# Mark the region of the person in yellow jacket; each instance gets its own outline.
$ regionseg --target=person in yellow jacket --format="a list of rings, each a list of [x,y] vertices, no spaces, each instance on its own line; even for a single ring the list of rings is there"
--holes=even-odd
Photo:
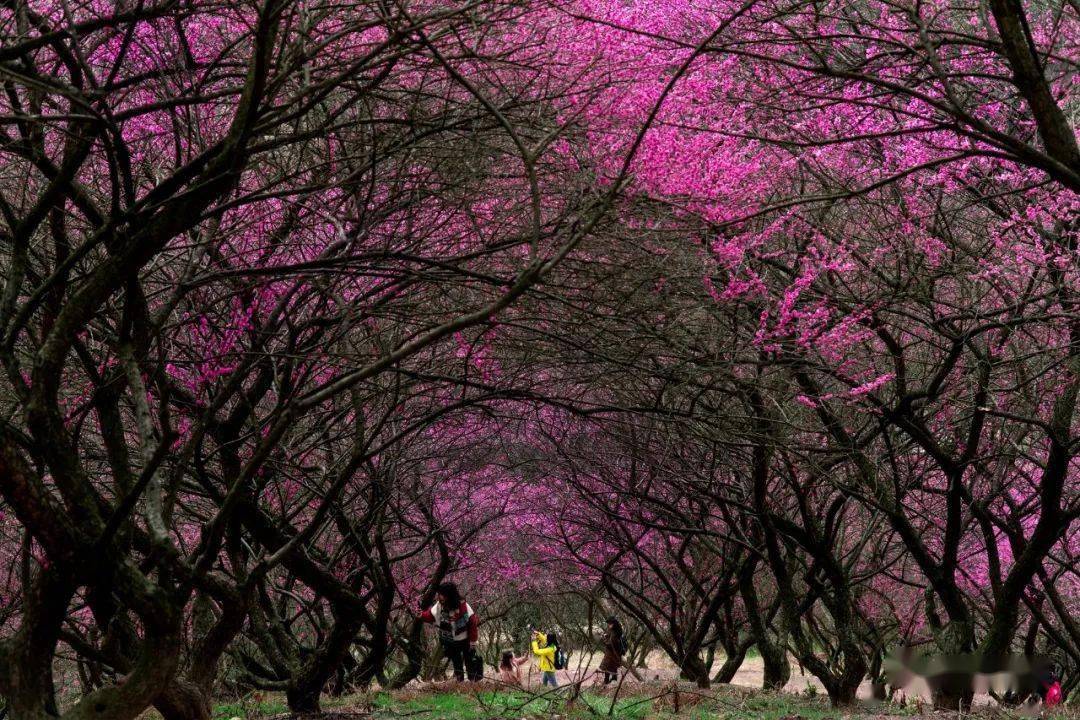
[[[531,648],[533,653],[537,658],[538,669],[542,672],[542,686],[550,685],[554,688],[558,687],[555,670],[555,655],[557,647],[555,640],[556,636],[552,634],[549,643],[549,636],[538,630],[533,630]]]

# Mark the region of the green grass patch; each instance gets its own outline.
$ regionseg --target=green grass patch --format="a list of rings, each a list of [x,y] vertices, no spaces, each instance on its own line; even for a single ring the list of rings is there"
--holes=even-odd
[[[442,720],[482,720],[488,718],[519,717],[537,717],[546,715],[562,707],[562,700],[531,696],[524,693],[501,691],[482,691],[474,693],[443,692],[414,694],[404,693],[378,693],[373,700],[375,718],[397,718],[414,715],[418,717]]]
[[[399,720],[406,717],[421,720],[485,720],[558,717],[568,720],[675,720],[778,720],[796,715],[806,720],[835,720],[852,714],[831,708],[826,698],[773,694],[712,694],[708,697],[700,697],[693,692],[681,691],[677,713],[673,697],[655,698],[656,693],[626,695],[617,699],[612,707],[612,696],[585,692],[569,706],[563,694],[539,696],[519,692],[486,690],[478,692],[379,693],[373,697],[373,717],[379,720]],[[882,714],[903,716],[911,711],[889,706]]]
[[[838,711],[830,706],[825,698],[812,698],[796,695],[772,694],[760,694],[746,697],[725,707],[723,703],[708,710],[698,718],[707,717],[722,720],[739,720],[743,718],[756,718],[762,720],[778,720],[785,717],[798,716],[807,720],[821,720],[838,717]]]
[[[389,720],[406,716],[435,720],[488,720],[494,718],[544,718],[556,715],[565,718],[608,718],[612,698],[586,693],[578,697],[573,705],[568,709],[564,694],[531,694],[508,691],[483,691],[475,693],[448,693],[400,694],[380,693],[373,698],[374,718]],[[652,716],[652,703],[648,698],[626,697],[618,700],[610,717],[616,720],[641,720]]]
[[[283,698],[272,698],[260,701],[244,699],[216,705],[213,710],[213,720],[228,720],[235,717],[244,719],[284,713],[288,709]]]
[[[556,693],[530,693],[497,689],[467,690],[423,689],[411,691],[381,692],[321,698],[324,712],[340,712],[368,717],[372,720],[732,720],[782,720],[787,717],[808,720],[903,720],[921,714],[915,704],[870,706],[862,704],[844,709],[832,708],[824,695],[784,694],[717,688],[704,694],[687,687],[679,688],[677,704],[673,695],[660,686],[627,686],[612,706],[612,695],[586,691],[567,705],[567,687]],[[215,705],[213,720],[259,720],[288,713],[282,694],[265,697],[258,695]],[[980,720],[1021,720],[1020,713],[1000,708],[978,708],[971,717]],[[1075,708],[1055,709],[1043,716],[1044,720],[1080,720]],[[923,706],[922,711],[927,720],[939,720],[956,716],[933,713],[929,707]]]

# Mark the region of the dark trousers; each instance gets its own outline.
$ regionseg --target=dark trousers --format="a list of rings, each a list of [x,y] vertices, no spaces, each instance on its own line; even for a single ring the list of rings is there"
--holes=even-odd
[[[459,681],[464,681],[467,662],[475,652],[470,648],[467,640],[456,640],[452,641],[443,642],[443,648],[444,654],[451,662],[453,666],[455,678]]]

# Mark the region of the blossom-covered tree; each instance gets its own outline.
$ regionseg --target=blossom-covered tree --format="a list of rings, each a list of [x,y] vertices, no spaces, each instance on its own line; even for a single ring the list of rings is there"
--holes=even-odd
[[[789,652],[844,704],[897,641],[949,652],[1050,652],[1065,665],[1067,690],[1080,683],[1077,432],[1080,355],[1076,254],[1080,160],[1074,124],[1078,13],[1075,2],[902,2],[521,0],[255,3],[20,0],[0,8],[0,693],[15,718],[134,718],[152,705],[168,719],[206,720],[219,687],[281,689],[295,711],[315,711],[326,687],[407,683],[421,673],[430,645],[414,612],[450,576],[496,615],[560,593],[571,578],[584,605],[620,608],[693,680],[730,679],[749,646],[758,646],[770,688],[786,684]]]

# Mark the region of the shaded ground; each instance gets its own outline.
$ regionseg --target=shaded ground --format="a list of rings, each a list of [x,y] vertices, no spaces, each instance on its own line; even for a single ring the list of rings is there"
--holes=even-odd
[[[818,679],[800,673],[797,664],[792,664],[792,678],[783,693],[761,693],[762,667],[760,657],[748,657],[730,685],[718,685],[705,693],[678,679],[678,670],[663,656],[650,656],[648,669],[641,669],[643,683],[628,677],[618,689],[595,684],[592,669],[600,658],[571,658],[571,669],[558,673],[562,687],[556,692],[539,688],[539,675],[534,668],[526,671],[528,690],[512,690],[488,680],[481,684],[415,683],[401,692],[381,691],[323,698],[321,720],[580,720],[741,720],[751,718],[765,720],[923,720],[957,720],[958,712],[934,712],[927,701],[912,691],[898,702],[886,704],[870,703],[868,684],[858,705],[842,709],[832,708]],[[229,701],[222,699],[214,710],[214,720],[293,720],[280,693],[255,693]],[[1042,714],[1002,708],[984,703],[963,717],[978,720],[1017,720],[1035,715],[1048,720],[1080,720],[1080,708],[1054,708],[1054,712]],[[161,720],[152,711],[139,720]]]
[[[568,687],[556,692],[523,692],[487,686],[426,687],[391,693],[379,692],[326,699],[321,720],[506,720],[596,720],[600,718],[623,720],[739,720],[750,718],[765,720],[915,720],[954,720],[958,713],[934,712],[922,704],[876,705],[864,703],[845,709],[833,709],[821,694],[764,693],[725,685],[705,693],[683,684],[653,681],[624,686],[617,695],[610,689],[585,689],[577,695]],[[293,720],[278,696],[251,702],[251,698],[232,704],[223,704],[215,708],[215,720]],[[1021,712],[984,707],[963,716],[977,720],[1011,720],[1025,717]],[[1042,715],[1049,720],[1080,720],[1080,710],[1055,709],[1053,713]]]

